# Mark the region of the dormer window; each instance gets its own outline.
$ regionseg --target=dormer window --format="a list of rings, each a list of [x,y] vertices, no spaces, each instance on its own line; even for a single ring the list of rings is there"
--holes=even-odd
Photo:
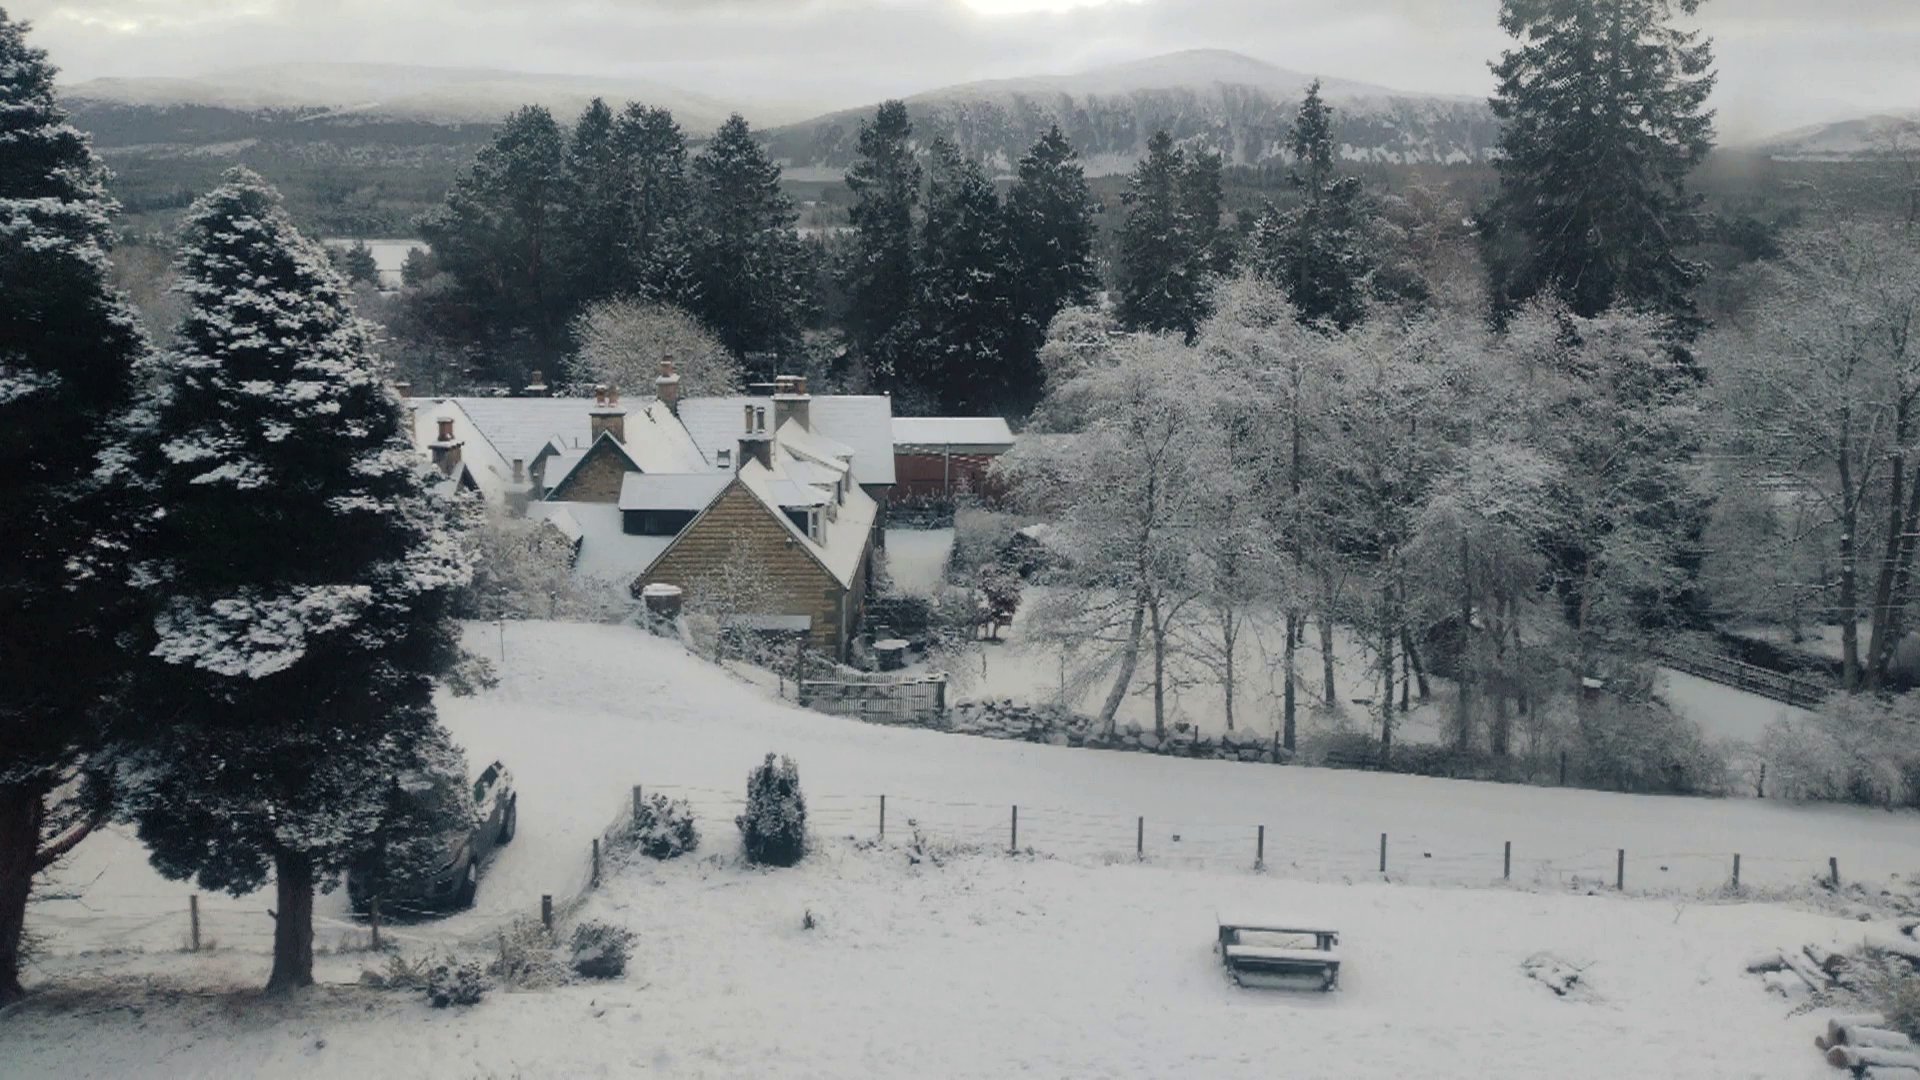
[[[823,533],[824,527],[822,511],[817,508],[808,510],[808,536],[817,543],[823,543]]]
[[[732,466],[732,451],[729,449],[721,449],[716,452],[716,463],[718,468],[722,470],[729,470]]]
[[[766,410],[762,407],[756,407],[754,411],[756,433],[764,433],[766,430]]]

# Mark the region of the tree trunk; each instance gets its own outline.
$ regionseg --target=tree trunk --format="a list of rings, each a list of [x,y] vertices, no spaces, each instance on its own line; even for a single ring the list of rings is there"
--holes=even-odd
[[[1142,594],[1136,598],[1136,605],[1131,621],[1128,639],[1122,655],[1120,670],[1100,713],[1100,723],[1105,734],[1111,736],[1115,729],[1115,718],[1137,668],[1140,641],[1146,612],[1146,597]]]
[[[275,853],[276,903],[273,966],[267,986],[268,992],[285,993],[313,985],[313,913],[314,871],[310,857],[302,853],[280,851]]]
[[[1865,683],[1869,689],[1877,688],[1885,675],[1887,664],[1893,650],[1889,623],[1893,605],[1894,583],[1898,571],[1899,554],[1903,541],[1906,509],[1904,496],[1905,472],[1904,448],[1909,434],[1909,403],[1903,394],[1896,407],[1894,446],[1891,454],[1888,501],[1889,520],[1869,614],[1870,630]]]
[[[1858,506],[1853,489],[1852,463],[1849,449],[1844,444],[1838,455],[1838,470],[1841,487],[1842,508],[1839,539],[1840,577],[1837,615],[1841,621],[1843,652],[1843,689],[1850,693],[1859,691],[1861,670],[1857,613],[1858,598],[1856,553],[1858,514]]]
[[[1920,529],[1920,470],[1910,482],[1904,514],[1898,517],[1898,538],[1892,587],[1882,615],[1884,638],[1881,646],[1871,653],[1872,670],[1869,677],[1875,688],[1885,684],[1901,640],[1905,636],[1904,615],[1906,606],[1911,600],[1912,571],[1916,545],[1916,531]]]
[[[1473,601],[1469,539],[1463,531],[1460,547],[1462,583],[1458,656],[1456,666],[1456,681],[1458,692],[1458,704],[1456,746],[1463,751],[1470,746],[1472,737],[1472,691],[1473,673],[1470,661]]]
[[[1149,596],[1149,608],[1153,638],[1153,689],[1154,723],[1156,737],[1165,738],[1164,708],[1166,627],[1162,623],[1158,593]]]
[[[44,810],[45,785],[37,780],[0,785],[0,1007],[18,1000],[25,994],[19,979],[20,949],[24,928],[26,906],[37,869],[39,836]]]
[[[1324,699],[1328,707],[1336,712],[1341,711],[1335,679],[1334,645],[1334,629],[1331,615],[1323,612],[1319,619],[1324,685]]]
[[[1226,728],[1234,731],[1235,723],[1234,711],[1236,674],[1235,669],[1235,651],[1237,643],[1238,626],[1233,612],[1229,609],[1223,620],[1223,639],[1225,646],[1224,700]]]
[[[1295,750],[1297,723],[1297,699],[1296,644],[1302,619],[1298,612],[1289,610],[1286,615],[1286,642],[1284,651],[1283,724],[1283,746],[1289,750]]]
[[[1424,665],[1412,639],[1410,631],[1403,626],[1401,633],[1401,644],[1402,652],[1412,676],[1420,700],[1425,701],[1431,697],[1432,690]]]
[[[1385,589],[1382,598],[1382,619],[1380,649],[1381,703],[1381,728],[1380,767],[1385,768],[1391,760],[1393,725],[1394,656],[1390,589]]]

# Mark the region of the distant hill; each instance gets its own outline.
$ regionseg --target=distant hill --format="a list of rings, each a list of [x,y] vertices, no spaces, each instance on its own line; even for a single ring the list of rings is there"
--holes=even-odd
[[[691,135],[704,136],[737,110],[758,124],[796,119],[792,106],[729,102],[655,82],[628,79],[399,65],[332,63],[297,63],[282,65],[234,68],[188,78],[102,78],[62,87],[62,96],[72,102],[153,108],[208,107],[240,112],[293,111],[333,118],[454,125],[497,123],[509,112],[525,104],[543,104],[568,122],[598,95],[617,108],[630,100],[669,109]]]
[[[1180,143],[1218,150],[1230,164],[1257,164],[1283,158],[1288,129],[1311,77],[1226,50],[1193,50],[1066,76],[1045,76],[977,82],[930,91],[906,99],[919,144],[943,135],[991,168],[1008,172],[1038,135],[1057,122],[1077,147],[1091,174],[1126,172],[1142,155],[1154,131],[1165,129]],[[1484,100],[1410,92],[1322,77],[1322,94],[1335,108],[1341,156],[1346,160],[1403,163],[1479,162],[1487,160],[1498,139],[1498,124]],[[853,162],[860,122],[874,115],[872,106],[828,114],[767,133],[773,152],[793,175],[833,176]]]
[[[1908,112],[1872,115],[1806,127],[1761,140],[1755,148],[1779,160],[1819,161],[1867,160],[1893,153],[1920,154],[1920,109]]]

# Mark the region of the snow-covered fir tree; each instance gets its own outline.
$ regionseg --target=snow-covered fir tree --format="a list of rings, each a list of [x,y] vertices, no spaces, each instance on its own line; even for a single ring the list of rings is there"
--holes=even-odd
[[[431,698],[435,677],[450,672],[461,654],[448,606],[470,571],[403,426],[402,406],[382,378],[370,336],[322,253],[294,229],[273,190],[256,175],[238,168],[190,210],[183,225],[179,286],[189,306],[153,399],[138,422],[130,471],[151,507],[140,534],[132,581],[151,606],[129,761],[123,771],[127,809],[162,873],[239,894],[274,880],[277,891],[273,990],[311,983],[313,892],[387,831],[394,784],[431,766],[442,736]]]
[[[847,331],[853,347],[864,356],[878,388],[890,389],[901,341],[897,329],[908,318],[913,301],[914,245],[914,215],[920,201],[924,173],[913,152],[911,123],[903,101],[884,101],[871,122],[862,121],[858,142],[859,158],[847,172],[845,181],[855,200],[848,213],[854,233],[843,271],[847,303]]]
[[[55,101],[54,68],[25,38],[28,27],[0,11],[0,433],[0,532],[7,552],[0,562],[0,1005],[19,997],[19,944],[33,876],[87,832],[88,816],[72,817],[49,796],[94,742],[97,704],[117,679],[118,655],[109,638],[121,592],[94,561],[113,555],[93,537],[117,515],[112,493],[94,478],[99,454],[113,446],[112,421],[132,400],[135,370],[148,347],[132,313],[107,282],[112,203],[104,190],[105,170]]]
[[[737,114],[729,118],[694,160],[692,169],[698,198],[699,222],[695,259],[699,296],[692,309],[737,355],[783,352],[797,346],[802,318],[809,302],[805,251],[795,231],[796,212],[780,184],[780,167],[767,156],[744,119]]]
[[[1005,215],[1016,268],[1013,284],[1013,299],[1018,320],[1015,331],[1017,356],[1024,358],[1038,355],[1054,317],[1067,307],[1088,304],[1100,284],[1092,253],[1096,228],[1092,215],[1094,203],[1075,149],[1056,125],[1043,134],[1018,163],[1017,178],[1005,198]]]
[[[1147,156],[1137,164],[1122,198],[1130,209],[1120,230],[1117,286],[1120,293],[1119,314],[1132,327],[1160,332],[1176,331],[1191,338],[1206,315],[1213,276],[1225,271],[1231,261],[1219,220],[1221,201],[1221,162],[1216,155],[1189,156],[1162,130],[1149,139]]]
[[[1320,97],[1318,80],[1310,86],[1289,135],[1295,166],[1290,179],[1301,194],[1301,204],[1283,212],[1268,204],[1256,224],[1252,240],[1252,263],[1257,274],[1285,290],[1301,319],[1308,322],[1327,321],[1344,330],[1366,315],[1366,284],[1372,268],[1365,249],[1359,178],[1337,175],[1332,110]]]
[[[1012,254],[994,185],[978,164],[963,158],[953,145],[942,140],[933,144],[926,217],[920,243],[920,262],[915,275],[913,312],[913,369],[901,373],[949,416],[990,412],[1030,393],[1040,380],[1037,365],[1029,355],[1022,364],[1014,353],[1012,295]]]

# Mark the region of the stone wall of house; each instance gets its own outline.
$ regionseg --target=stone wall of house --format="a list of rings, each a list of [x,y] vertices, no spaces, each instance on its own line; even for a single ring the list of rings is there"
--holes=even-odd
[[[697,582],[742,552],[755,559],[783,601],[778,614],[811,616],[812,620],[811,646],[842,657],[845,637],[840,621],[842,587],[761,501],[737,482],[729,486],[702,516],[689,527],[640,580],[640,585],[663,583],[682,587],[689,605],[697,603]],[[849,612],[857,617],[857,603],[849,603]]]
[[[1164,740],[1136,723],[1119,724],[1110,738],[1097,731],[1097,719],[1050,706],[1033,706],[1004,701],[963,702],[951,708],[945,728],[960,733],[1069,746],[1153,753],[1175,756],[1251,762],[1289,763],[1294,756],[1270,736],[1227,731],[1217,736],[1203,736],[1185,721],[1171,725]]]
[[[604,443],[597,443],[560,489],[550,496],[553,500],[598,503],[616,503],[629,467],[622,455]]]

